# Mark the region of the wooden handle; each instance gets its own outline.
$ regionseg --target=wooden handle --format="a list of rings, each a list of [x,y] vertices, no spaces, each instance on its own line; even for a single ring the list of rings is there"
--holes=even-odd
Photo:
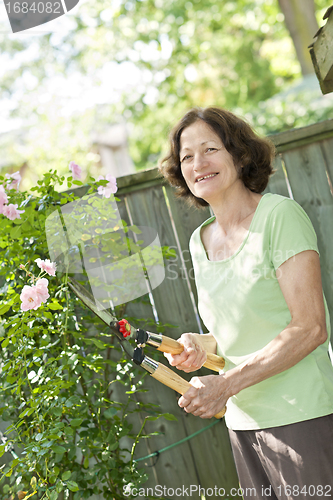
[[[224,358],[212,353],[207,353],[207,359],[204,365],[206,368],[217,371],[218,372],[223,369],[225,365],[225,361]]]
[[[170,369],[164,365],[158,362],[158,368],[150,375],[154,378],[163,384],[183,395],[192,385]],[[215,415],[215,418],[219,419],[223,417],[226,411],[226,406],[222,411]]]
[[[169,337],[162,335],[162,341],[161,345],[156,349],[158,350],[166,353],[175,354],[173,355],[179,354],[183,352],[184,348],[182,344],[181,344],[177,341]]]
[[[171,338],[162,335],[162,341],[161,345],[156,349],[166,353],[175,354],[180,354],[184,349],[183,345],[177,341]],[[203,366],[207,368],[218,372],[224,368],[225,364],[225,360],[221,357],[215,354],[207,353],[207,359]]]

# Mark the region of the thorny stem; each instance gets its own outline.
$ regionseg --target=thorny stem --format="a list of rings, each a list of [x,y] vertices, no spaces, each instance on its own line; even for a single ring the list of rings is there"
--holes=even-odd
[[[132,446],[131,454],[130,467],[132,473],[133,471],[133,463],[134,453],[137,445],[139,441],[141,435],[143,431],[145,425],[147,421],[148,417],[145,417],[140,430],[136,437],[136,438]]]

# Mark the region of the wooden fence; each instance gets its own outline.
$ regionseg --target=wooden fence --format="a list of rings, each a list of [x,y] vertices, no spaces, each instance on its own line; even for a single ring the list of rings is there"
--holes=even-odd
[[[165,261],[166,278],[152,293],[153,299],[160,322],[175,325],[174,329],[166,326],[165,334],[176,338],[183,332],[199,332],[201,327],[196,310],[196,292],[193,280],[192,266],[188,250],[189,238],[194,229],[210,215],[209,210],[189,208],[183,201],[175,198],[173,189],[164,183],[157,170],[153,169],[118,179],[118,195],[121,199],[121,211],[124,218],[139,226],[148,226],[156,229],[162,245],[170,246],[176,250],[177,257]],[[323,286],[332,319],[333,315],[333,186],[333,119],[311,126],[282,133],[271,137],[276,146],[278,154],[275,163],[276,172],[270,181],[266,191],[294,198],[307,212],[316,230],[321,259]],[[201,492],[206,491],[206,499],[231,498],[228,494],[231,488],[238,488],[238,482],[231,453],[229,441],[224,422],[220,422],[179,445],[173,447],[153,458],[143,460],[140,464],[144,464],[150,477],[144,488],[153,488],[157,485],[164,489],[161,499],[177,499],[182,488],[192,493],[191,499],[202,500]],[[212,423],[186,414],[177,406],[177,394],[153,380],[149,379],[146,384],[149,392],[140,396],[140,400],[159,403],[163,411],[170,412],[177,416],[179,422],[160,420],[147,424],[147,431],[160,433],[138,447],[136,457],[142,457],[178,442]],[[128,304],[128,312],[139,318],[154,318],[153,308],[146,304]],[[201,374],[209,372],[201,369]],[[222,487],[226,493],[224,497]]]

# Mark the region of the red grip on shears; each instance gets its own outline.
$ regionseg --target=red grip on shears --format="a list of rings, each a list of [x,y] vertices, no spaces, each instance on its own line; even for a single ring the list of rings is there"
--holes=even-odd
[[[118,322],[118,324],[120,333],[122,333],[124,338],[130,335],[131,333],[131,327],[127,320],[125,319],[123,319]]]

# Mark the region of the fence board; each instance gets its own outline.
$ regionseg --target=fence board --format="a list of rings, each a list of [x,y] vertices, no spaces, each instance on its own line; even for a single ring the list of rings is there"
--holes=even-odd
[[[154,328],[155,321],[153,311],[150,302],[148,294],[147,294],[139,298],[126,304],[125,307],[126,314],[135,319],[133,325],[138,328],[142,328],[147,329],[150,331],[156,331],[156,328]],[[130,217],[127,211],[125,200],[126,196],[120,196],[117,205],[121,217],[130,227],[131,223]]]
[[[191,440],[190,444],[193,449],[200,484],[204,490],[213,489],[214,495],[211,491],[206,500],[219,500],[222,498],[230,499],[228,494],[232,488],[238,489],[238,479],[236,470],[233,459],[229,437],[227,429],[223,419],[219,423],[201,433]],[[186,427],[186,431],[189,435],[209,425],[214,420],[204,420],[188,414],[184,420]],[[237,500],[241,500],[242,497],[236,496],[231,497]],[[222,489],[225,490],[226,495],[224,497]],[[216,494],[219,489],[221,491]]]
[[[268,187],[268,191],[275,194],[279,194],[283,196],[290,197],[287,184],[285,175],[283,169],[281,158],[280,154],[274,159],[274,168],[276,171],[271,177],[269,181]]]
[[[173,259],[172,264],[165,259],[165,278],[162,284],[153,290],[153,295],[160,322],[175,325],[175,329],[167,327],[165,333],[177,339],[184,331],[196,331],[197,323],[188,289],[185,280],[182,279],[181,275],[180,256],[177,252],[178,259]],[[163,192],[161,187],[153,187],[139,192],[134,192],[129,195],[128,202],[133,219],[134,224],[141,226],[148,226],[156,229],[162,246],[166,245],[177,249],[177,245],[171,223],[168,210]]]
[[[321,149],[320,144],[312,144],[283,153],[284,158],[294,198],[304,209],[307,213],[313,224],[318,238],[318,246],[321,257],[323,287],[328,304],[331,317],[331,326],[333,319],[333,292],[332,288],[333,268],[333,259],[332,255],[333,241],[333,233],[332,229],[333,219],[333,199],[327,179],[325,167],[325,160]]]
[[[333,196],[333,142],[332,138],[327,140],[321,141],[320,145],[322,149],[323,155],[325,159],[327,175],[328,175],[330,188]]]
[[[332,137],[333,133],[333,120],[326,120],[321,122],[311,125],[290,130],[269,136],[269,138],[273,141],[277,148],[278,152],[280,152],[304,145],[316,142],[329,137]]]
[[[152,402],[159,405],[163,411],[171,413],[177,417],[178,421],[171,421],[161,418],[156,421],[147,421],[145,428],[146,433],[157,432],[161,434],[150,438],[148,442],[150,450],[157,451],[178,442],[187,436],[182,421],[184,417],[183,411],[178,407],[177,402],[179,395],[150,377],[146,377],[145,387],[149,391],[146,393],[141,393],[137,395],[138,399],[143,402]],[[184,488],[190,488],[191,485],[198,483],[197,467],[192,452],[189,441],[187,441],[160,454],[158,458],[149,459],[140,463],[140,466],[145,465],[150,467],[154,464],[155,477],[150,476],[144,488],[159,485],[168,489]],[[138,458],[146,456],[143,447],[139,447],[134,457]],[[176,495],[169,494],[168,498],[178,500]],[[193,495],[194,500],[200,500],[200,495]],[[151,470],[147,468],[148,474]]]
[[[189,240],[194,230],[201,224],[211,216],[209,208],[196,209],[195,207],[190,207],[183,199],[175,197],[174,190],[171,186],[166,186],[166,193],[180,246],[183,260],[180,264],[182,268],[181,276],[185,280],[187,277],[193,296],[194,303],[197,304],[197,292],[194,278],[193,265],[189,251]],[[198,318],[202,328],[205,332],[206,330],[199,317]],[[196,332],[199,330],[193,330]]]

